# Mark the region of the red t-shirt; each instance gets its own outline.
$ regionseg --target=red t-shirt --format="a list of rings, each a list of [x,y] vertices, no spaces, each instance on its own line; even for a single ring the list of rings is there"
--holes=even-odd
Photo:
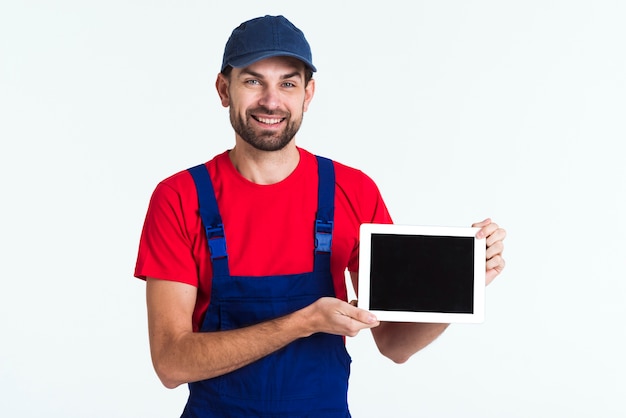
[[[206,163],[213,185],[224,226],[230,273],[234,276],[262,276],[304,273],[313,271],[314,239],[314,223],[317,206],[318,183],[317,160],[313,154],[299,148],[300,162],[294,171],[283,181],[270,185],[261,185],[250,182],[239,174],[225,152]],[[151,198],[140,241],[137,261],[134,276],[143,279],[147,277],[191,284],[199,289],[193,317],[193,327],[197,332],[210,302],[212,270],[205,234],[198,213],[198,200],[195,185],[189,172],[185,170],[166,179],[158,184]],[[334,226],[331,253],[331,269],[337,297],[346,301],[345,270],[358,271],[359,226],[363,223],[392,223],[391,218],[375,183],[361,171],[334,162],[336,184]]]

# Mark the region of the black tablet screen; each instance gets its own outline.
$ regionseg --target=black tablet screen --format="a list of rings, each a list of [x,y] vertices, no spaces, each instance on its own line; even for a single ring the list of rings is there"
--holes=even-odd
[[[473,313],[474,265],[474,237],[464,237],[385,234],[373,234],[371,240],[371,259],[370,310],[410,311],[415,312]]]

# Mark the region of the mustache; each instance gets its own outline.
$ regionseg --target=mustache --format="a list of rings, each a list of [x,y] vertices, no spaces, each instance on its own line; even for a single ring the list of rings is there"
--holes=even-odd
[[[256,114],[261,114],[267,116],[277,116],[275,117],[285,118],[290,116],[290,112],[286,112],[278,110],[271,110],[267,108],[263,107],[256,107],[258,108],[251,109],[246,112],[249,116]]]

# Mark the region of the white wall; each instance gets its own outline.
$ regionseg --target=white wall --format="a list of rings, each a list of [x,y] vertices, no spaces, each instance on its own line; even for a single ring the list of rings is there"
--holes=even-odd
[[[398,366],[378,355],[368,332],[347,341],[354,360],[349,399],[354,417],[614,417],[626,415],[625,304],[626,171],[623,154],[626,107],[626,5],[616,1],[394,1],[274,2],[268,7],[258,2],[91,1],[4,1],[0,6],[0,310],[0,417],[171,417],[180,415],[187,389],[163,389],[152,369],[148,350],[143,282],[132,277],[140,230],[150,194],[158,181],[174,172],[205,160],[233,145],[233,134],[213,88],[227,36],[241,21],[264,14],[284,14],[307,33],[318,69],[316,96],[298,136],[298,145],[364,170],[377,181],[397,223],[466,226],[489,215],[508,230],[505,273],[487,289],[487,321],[481,325],[457,325],[406,364]]]

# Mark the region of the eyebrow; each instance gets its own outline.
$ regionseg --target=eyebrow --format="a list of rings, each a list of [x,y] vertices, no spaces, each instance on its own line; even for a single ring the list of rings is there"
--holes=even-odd
[[[243,68],[240,74],[240,75],[247,74],[257,78],[263,79],[265,77],[260,73],[258,73],[247,68]],[[302,78],[302,75],[300,71],[293,71],[293,72],[285,74],[281,76],[281,79],[287,79],[295,77]]]

